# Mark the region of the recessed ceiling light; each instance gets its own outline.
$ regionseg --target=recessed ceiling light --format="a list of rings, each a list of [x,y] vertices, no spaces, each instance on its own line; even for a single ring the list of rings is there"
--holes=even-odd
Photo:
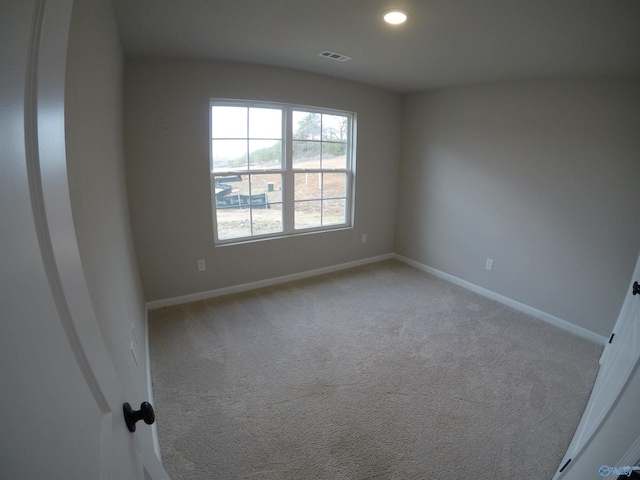
[[[404,23],[407,19],[407,14],[400,10],[392,10],[384,12],[383,17],[384,21],[392,25],[396,25]]]

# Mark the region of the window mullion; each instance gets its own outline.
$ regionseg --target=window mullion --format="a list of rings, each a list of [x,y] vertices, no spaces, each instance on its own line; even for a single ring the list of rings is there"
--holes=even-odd
[[[283,123],[284,152],[285,152],[284,184],[285,186],[283,194],[283,232],[290,233],[294,231],[295,194],[294,189],[295,182],[293,170],[293,145],[292,108],[284,108],[285,113]]]

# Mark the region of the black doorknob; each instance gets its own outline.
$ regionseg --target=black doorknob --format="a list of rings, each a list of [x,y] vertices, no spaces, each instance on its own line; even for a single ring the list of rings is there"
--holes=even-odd
[[[640,295],[640,285],[636,280],[633,285],[633,295]]]
[[[130,432],[136,432],[136,422],[141,420],[150,425],[154,423],[155,419],[155,415],[154,410],[151,404],[147,402],[142,402],[140,406],[140,410],[134,411],[129,403],[123,403],[123,411],[126,424]]]

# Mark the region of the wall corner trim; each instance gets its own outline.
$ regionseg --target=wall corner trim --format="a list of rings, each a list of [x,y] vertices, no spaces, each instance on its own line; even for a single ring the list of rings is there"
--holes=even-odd
[[[603,336],[567,321],[537,309],[484,288],[449,274],[415,261],[401,255],[393,254],[394,258],[413,267],[474,292],[487,298],[491,299],[560,328],[573,334],[595,343],[603,346],[607,343],[608,339]]]
[[[147,394],[147,401],[153,405],[154,404],[152,378],[151,365],[150,350],[149,327],[149,309],[145,305],[144,318],[145,325],[144,334],[145,332],[143,345],[145,350],[144,354],[146,363]],[[162,464],[162,458],[159,441],[159,437],[157,425],[155,421],[151,426],[151,434],[153,445],[153,451]]]

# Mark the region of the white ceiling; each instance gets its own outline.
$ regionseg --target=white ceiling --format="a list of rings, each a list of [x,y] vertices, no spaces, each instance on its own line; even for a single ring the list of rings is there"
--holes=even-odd
[[[353,80],[401,92],[414,92],[436,87],[497,81],[603,75],[640,75],[640,0],[113,0],[126,54],[130,57],[183,57],[237,61],[286,67]],[[393,27],[382,23],[381,13],[391,7],[400,7],[409,13],[409,20],[402,26]],[[318,56],[327,49],[349,56],[353,59],[343,63]]]

